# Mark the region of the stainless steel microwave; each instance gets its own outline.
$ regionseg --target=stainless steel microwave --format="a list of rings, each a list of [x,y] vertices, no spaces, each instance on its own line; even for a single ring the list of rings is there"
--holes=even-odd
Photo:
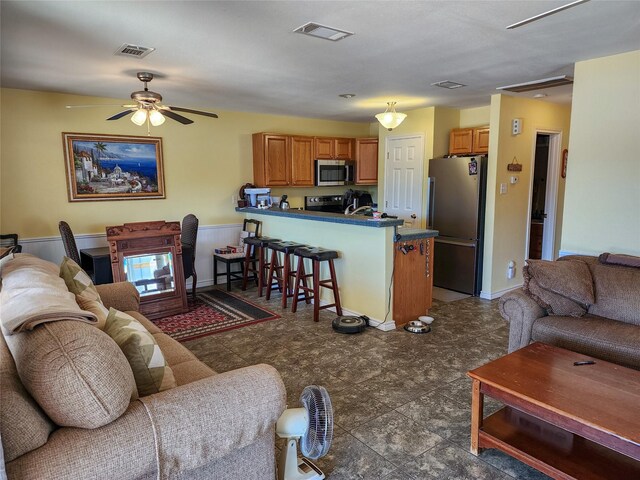
[[[322,186],[349,185],[355,183],[355,162],[343,160],[315,160],[315,186]]]

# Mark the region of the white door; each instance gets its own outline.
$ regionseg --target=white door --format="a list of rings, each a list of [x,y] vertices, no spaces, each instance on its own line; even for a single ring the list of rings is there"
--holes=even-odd
[[[397,216],[405,221],[405,227],[421,228],[423,215],[422,207],[423,189],[424,135],[407,136],[387,137],[385,152],[385,201],[384,210],[387,214]]]

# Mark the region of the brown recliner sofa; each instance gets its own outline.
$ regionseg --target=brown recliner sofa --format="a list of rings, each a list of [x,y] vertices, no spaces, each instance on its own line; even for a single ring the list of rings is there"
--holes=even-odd
[[[554,262],[529,260],[523,270],[525,281],[524,288],[502,295],[499,304],[500,313],[509,323],[509,353],[536,341],[546,343],[640,370],[640,267],[628,266],[640,264],[640,258],[627,256],[604,254],[599,257],[573,255],[564,257]]]
[[[104,305],[127,313],[137,319],[153,335],[173,373],[177,386],[139,398],[129,364],[113,339],[95,326],[79,321],[63,320],[44,323],[21,333],[0,335],[0,435],[4,456],[4,465],[0,465],[0,479],[5,469],[9,480],[20,479],[269,479],[275,478],[274,433],[275,423],[285,407],[286,392],[278,371],[267,365],[257,365],[217,374],[181,345],[162,332],[139,312],[139,295],[131,283],[123,282],[97,287]],[[58,266],[42,264],[52,272]],[[62,389],[68,394],[55,396]],[[11,301],[3,296],[3,302]]]

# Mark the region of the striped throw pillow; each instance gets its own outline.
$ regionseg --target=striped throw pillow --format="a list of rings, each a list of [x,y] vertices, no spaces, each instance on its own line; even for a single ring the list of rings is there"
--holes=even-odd
[[[127,314],[110,307],[104,331],[116,342],[129,362],[134,375],[139,397],[145,396],[175,387],[177,385],[172,370],[168,365],[161,350],[154,338],[139,321]]]
[[[69,291],[75,295],[76,301],[81,309],[88,311],[95,314],[98,320],[96,325],[99,329],[103,330],[109,312],[103,304],[99,294],[96,289],[91,279],[81,267],[73,260],[65,256],[60,268],[60,277],[64,279],[66,285]]]

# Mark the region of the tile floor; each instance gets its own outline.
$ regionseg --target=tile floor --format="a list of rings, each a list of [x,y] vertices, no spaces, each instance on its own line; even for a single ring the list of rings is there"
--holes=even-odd
[[[368,328],[363,334],[347,335],[334,332],[329,324],[336,314],[324,310],[318,323],[312,322],[312,306],[302,305],[297,314],[280,309],[279,294],[267,302],[258,298],[256,288],[243,293],[236,287],[231,291],[245,296],[250,300],[279,314],[282,318],[187,342],[185,346],[216,371],[221,372],[258,363],[269,363],[279,370],[287,389],[289,406],[297,406],[300,393],[307,384],[325,385],[332,399],[335,425],[333,444],[328,454],[316,462],[329,479],[373,479],[396,480],[425,479],[542,479],[547,477],[522,463],[494,450],[485,450],[478,458],[469,453],[471,383],[464,373],[507,352],[508,326],[498,313],[497,302],[472,297],[449,303],[435,301],[431,314],[436,319],[429,334],[418,335],[399,330],[388,332]],[[499,409],[499,403],[486,398],[485,413]]]

